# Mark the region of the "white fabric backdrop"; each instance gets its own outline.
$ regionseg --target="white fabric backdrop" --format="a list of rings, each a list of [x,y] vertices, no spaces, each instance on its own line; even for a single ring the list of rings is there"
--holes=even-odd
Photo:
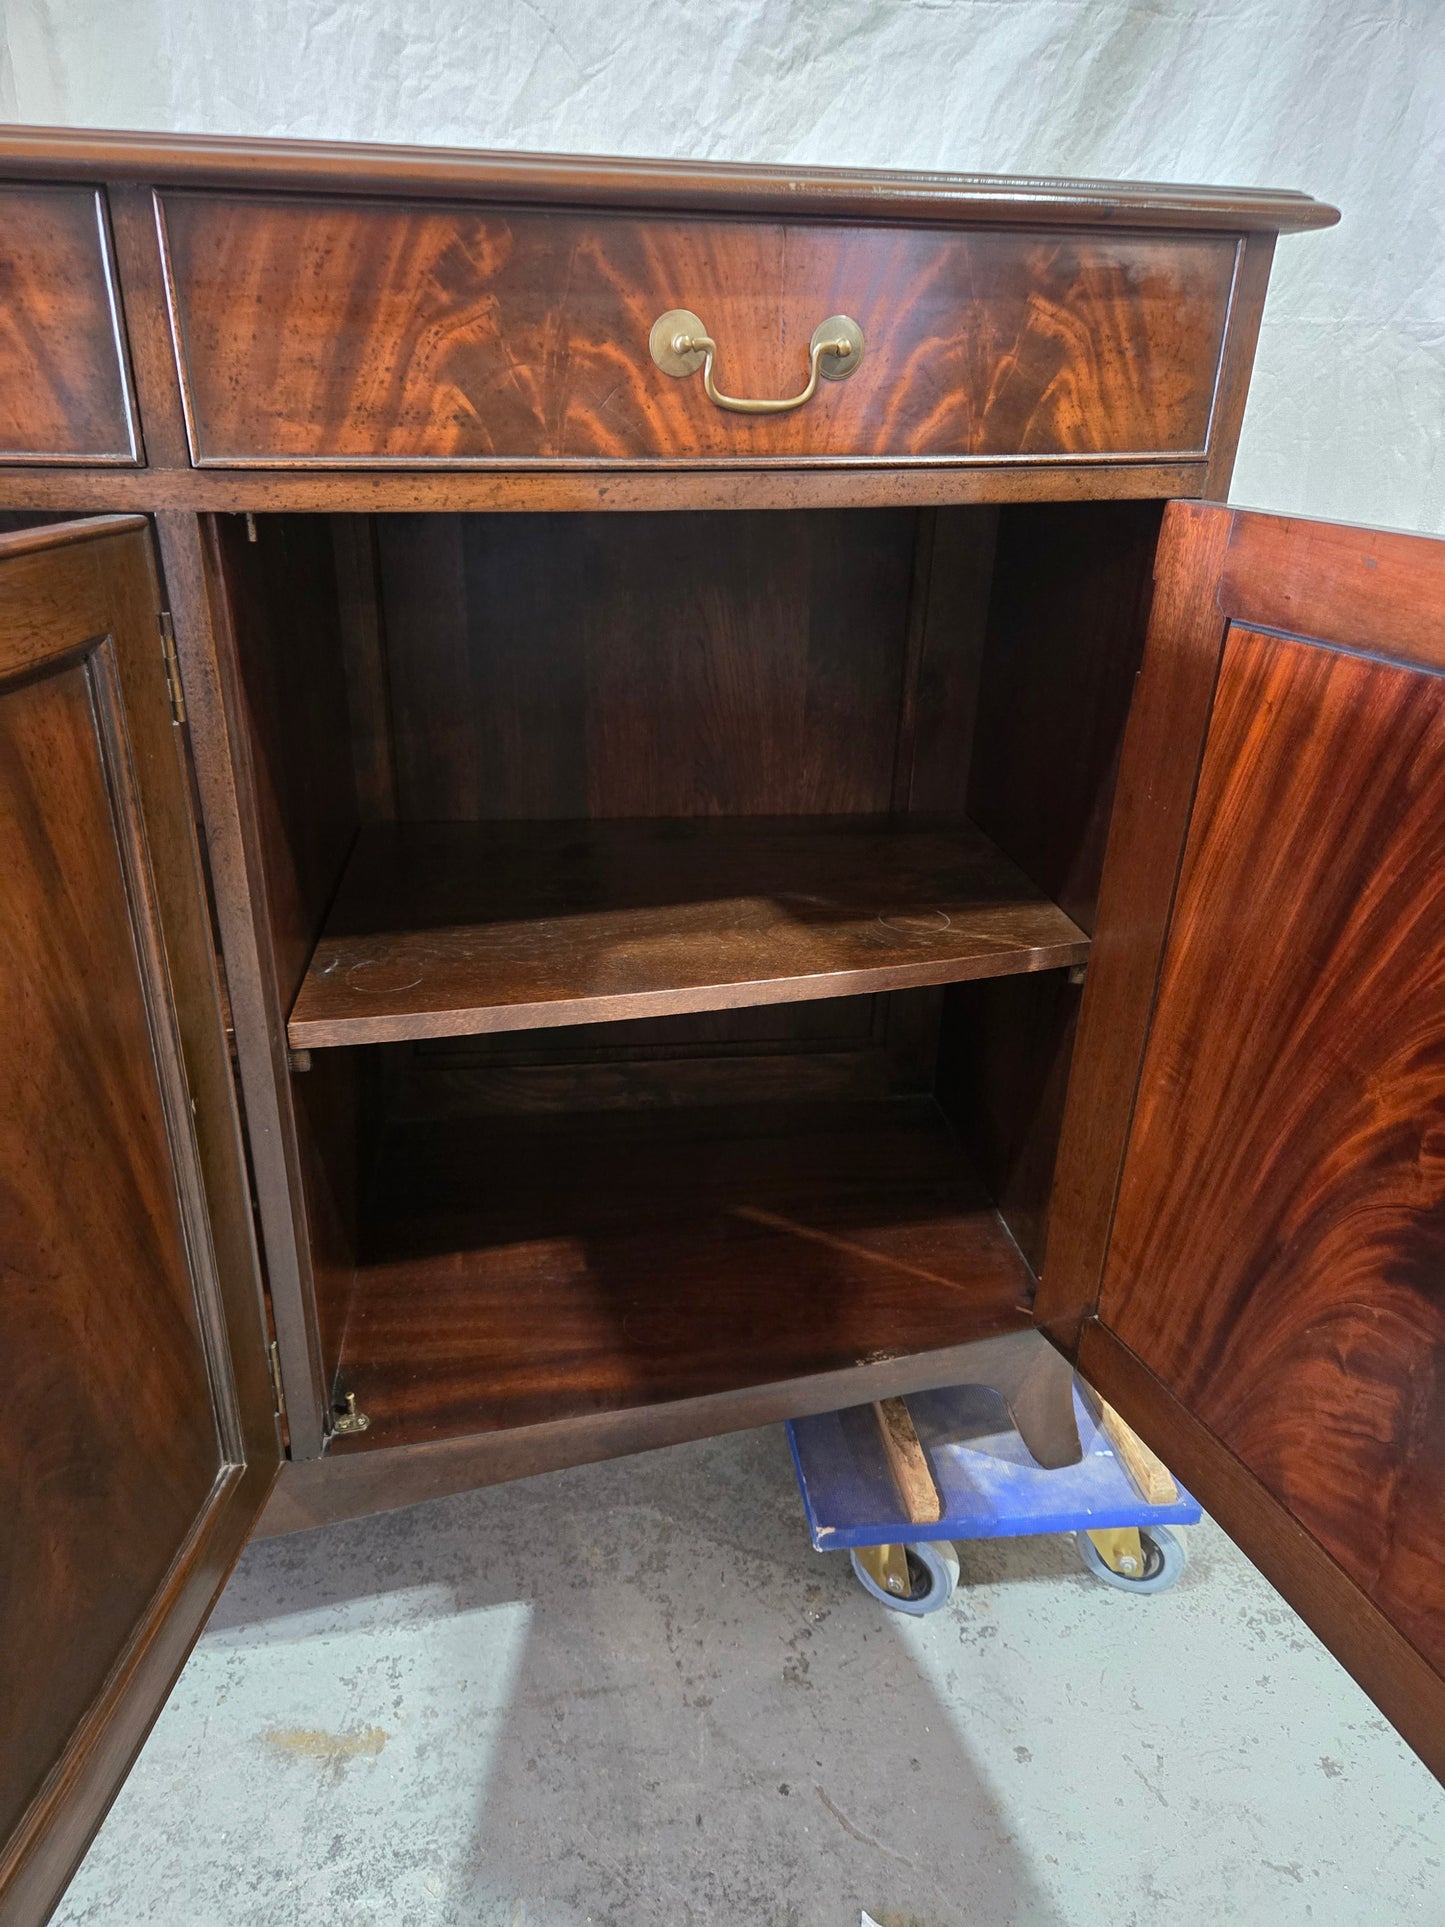
[[[1234,487],[1239,503],[1410,528],[1445,529],[1445,0],[291,0],[0,0],[0,119],[103,127],[368,139],[694,158],[1040,173],[1301,187],[1345,210],[1339,229],[1283,240],[1278,253]]]

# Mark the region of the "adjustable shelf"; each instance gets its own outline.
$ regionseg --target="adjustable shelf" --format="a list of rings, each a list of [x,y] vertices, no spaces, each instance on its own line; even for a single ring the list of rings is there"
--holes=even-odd
[[[790,817],[383,825],[362,830],[289,1019],[290,1045],[312,1048],[524,1029],[878,992],[1070,966],[1086,959],[1089,938],[972,824],[960,820]]]
[[[616,1427],[609,1450],[626,1449],[625,1413],[706,1400],[711,1430],[864,1399],[912,1385],[950,1383],[964,1367],[958,1347],[1028,1328],[1033,1277],[942,1112],[930,1097],[845,1104],[788,1103],[610,1114],[604,1131],[593,1117],[571,1115],[393,1125],[381,1138],[366,1187],[357,1265],[340,1319],[339,1376],[370,1420],[369,1430],[332,1447],[356,1452],[399,1443],[551,1425]]]

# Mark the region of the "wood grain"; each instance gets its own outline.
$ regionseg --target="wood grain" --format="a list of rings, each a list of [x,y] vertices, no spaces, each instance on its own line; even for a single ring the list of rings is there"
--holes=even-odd
[[[1084,1325],[1079,1366],[1196,1494],[1205,1494],[1212,1515],[1349,1671],[1438,1778],[1445,1782],[1445,1682],[1282,1503],[1099,1322]]]
[[[273,1476],[277,1452],[269,1405],[254,1406],[260,1350],[233,1376],[230,1341],[258,1333],[257,1281],[245,1217],[235,1218],[240,1154],[219,1026],[182,763],[175,745],[158,643],[155,585],[142,529],[114,520],[82,528],[29,531],[0,540],[0,802],[6,914],[0,929],[0,1028],[14,1045],[0,1115],[0,1230],[7,1281],[0,1308],[7,1386],[0,1417],[0,1478],[8,1514],[0,1598],[0,1690],[8,1729],[0,1767],[0,1919],[38,1918],[49,1907],[110,1800],[209,1604]],[[222,1207],[213,1237],[208,1184]]]
[[[320,1454],[325,1410],[301,1159],[297,1143],[272,915],[266,893],[263,817],[251,744],[243,725],[247,712],[218,533],[192,516],[164,511],[155,518],[187,698],[188,732],[201,806],[217,925],[221,939],[270,1300],[285,1389],[289,1449],[294,1457]]]
[[[397,806],[401,820],[867,813],[889,809],[897,754],[916,517],[906,510],[843,517],[821,513],[667,516],[385,517],[378,524]]]
[[[1230,238],[840,227],[171,193],[161,203],[193,457],[200,464],[606,463],[1197,457],[1205,452],[1237,252]],[[868,342],[859,371],[795,412],[755,418],[714,408],[695,379],[672,379],[652,364],[646,340],[657,315],[680,304],[697,311],[719,344],[719,382],[732,394],[783,397],[802,386],[811,332],[829,314],[851,314]]]
[[[1433,670],[1445,670],[1445,543],[1396,532],[1254,514],[1235,515],[1218,591],[1220,609],[1236,621],[1315,637],[1339,647],[1411,662]]]
[[[124,347],[112,286],[103,197],[93,188],[13,187],[0,188],[0,462],[137,463],[139,448]]]
[[[922,827],[885,819],[848,817],[591,823],[375,826],[362,833],[291,1014],[287,1033],[294,1048],[381,1042],[866,993],[1074,964],[1088,954],[1084,934],[965,822]]]
[[[349,1451],[464,1432],[506,1429],[729,1392],[931,1351],[1025,1326],[1031,1277],[937,1110],[926,1098],[871,1105],[737,1107],[612,1117],[604,1133],[587,1117],[509,1119],[400,1128],[384,1145],[366,1190],[371,1208],[339,1368],[373,1425]]]
[[[1445,1407],[1439,1380],[1445,1353],[1445,976],[1445,915],[1437,882],[1445,868],[1445,677],[1233,626],[1225,650],[1100,1300],[1100,1317],[1314,1536],[1433,1666],[1445,1670]]]
[[[911,1523],[936,1523],[942,1515],[942,1501],[905,1399],[893,1398],[875,1402],[873,1407],[885,1458],[906,1516]]]
[[[1160,520],[1158,503],[1029,505],[1001,513],[977,703],[976,734],[966,808],[980,827],[1087,931],[1093,929],[1120,753],[1143,648]]]
[[[872,1399],[961,1384],[1008,1385],[1015,1400],[1028,1398],[1030,1374],[1060,1379],[1051,1392],[1069,1394],[1073,1368],[1039,1331],[1026,1325],[1006,1333],[922,1354],[880,1355],[865,1365],[666,1403],[595,1412],[510,1430],[474,1433],[387,1448],[357,1450],[342,1441],[324,1459],[286,1464],[258,1530],[263,1536],[307,1529],[543,1472],[830,1410]],[[1043,1462],[1052,1438],[1034,1411],[1032,1453]],[[1077,1439],[1052,1462],[1073,1463],[1078,1457]]]
[[[788,167],[344,143],[15,126],[0,141],[0,171],[14,175],[242,185],[439,195],[490,201],[594,206],[708,208],[731,212],[843,215],[934,223],[979,220],[1056,226],[1287,230],[1331,226],[1339,212],[1299,191],[1074,179]]]
[[[991,467],[870,467],[742,469],[532,470],[260,471],[156,467],[142,472],[53,468],[0,469],[0,508],[61,510],[68,514],[94,510],[341,513],[662,511],[676,514],[696,509],[878,508],[997,502],[1188,498],[1204,492],[1206,463],[1188,460],[1107,465],[1063,462]]]
[[[1081,1323],[1095,1308],[1159,970],[1208,722],[1225,625],[1214,595],[1235,518],[1231,511],[1210,505],[1175,503],[1165,513],[1144,659],[1128,723],[1111,817],[1093,941],[1064,1113],[1038,1306],[1042,1324],[1072,1349]]]

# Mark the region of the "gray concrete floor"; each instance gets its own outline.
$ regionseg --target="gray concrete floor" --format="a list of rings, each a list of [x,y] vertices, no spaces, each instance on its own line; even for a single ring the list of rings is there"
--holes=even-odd
[[[251,1548],[56,1918],[67,1927],[703,1927],[858,1927],[863,1910],[884,1927],[1169,1923],[1330,1927],[1445,1922],[1445,1801],[1434,1782],[1298,1620],[1214,1526],[1192,1532],[1190,1570],[1174,1593],[1129,1599],[1086,1577],[1064,1538],[965,1545],[961,1589],[950,1611],[919,1622],[884,1613],[855,1586],[845,1558],[808,1548],[782,1431],[771,1429],[574,1471]]]

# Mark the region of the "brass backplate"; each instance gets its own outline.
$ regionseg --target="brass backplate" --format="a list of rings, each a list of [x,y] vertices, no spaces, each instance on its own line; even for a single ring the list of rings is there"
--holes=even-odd
[[[698,316],[689,310],[668,310],[658,317],[650,330],[649,347],[653,361],[665,372],[673,376],[688,376],[702,366],[705,356],[701,349],[678,353],[672,344],[678,336],[694,337],[707,336],[708,331]]]
[[[820,341],[848,341],[851,351],[846,357],[828,353],[821,357],[819,371],[823,379],[841,381],[852,375],[861,364],[865,345],[863,332],[856,322],[846,315],[834,315],[823,321],[815,330],[810,340],[810,351]]]

